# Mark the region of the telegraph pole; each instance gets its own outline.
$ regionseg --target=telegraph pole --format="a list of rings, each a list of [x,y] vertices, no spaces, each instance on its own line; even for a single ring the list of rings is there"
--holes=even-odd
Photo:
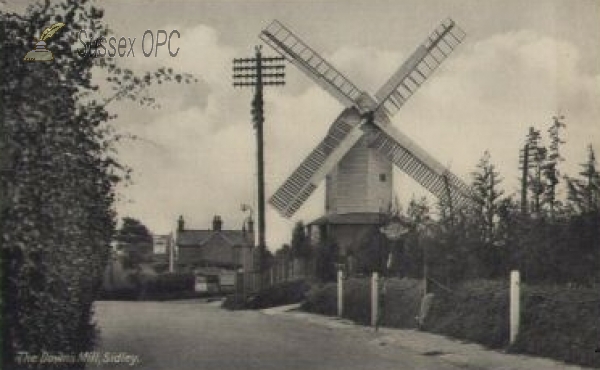
[[[259,255],[258,268],[260,276],[259,283],[259,288],[262,288],[262,275],[264,268],[264,254],[266,250],[265,231],[266,233],[265,218],[265,200],[264,177],[264,139],[263,135],[264,115],[263,87],[269,85],[284,85],[284,70],[285,66],[283,57],[263,57],[261,53],[261,46],[255,46],[256,53],[254,58],[237,58],[233,60],[233,83],[234,87],[244,87],[249,86],[254,87],[254,97],[252,103],[252,115],[253,125],[256,131],[257,157],[257,179],[258,201],[258,253]]]

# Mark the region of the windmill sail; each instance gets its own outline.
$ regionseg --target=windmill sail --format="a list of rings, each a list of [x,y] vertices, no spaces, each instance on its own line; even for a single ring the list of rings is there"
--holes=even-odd
[[[456,205],[461,206],[471,202],[470,188],[411,140],[390,125],[383,125],[425,81],[441,63],[465,37],[465,33],[451,20],[444,21],[381,88],[373,98],[360,90],[343,75],[279,22],[275,20],[260,33],[260,38],[296,66],[337,99],[347,108],[332,125],[327,135],[268,201],[284,217],[291,217],[315,190],[319,183],[331,171],[365,134],[364,130],[373,127],[366,122],[375,119],[375,133],[370,144],[438,198],[449,201]]]
[[[358,141],[364,133],[358,121],[351,122],[345,110],[332,125],[326,136],[275,193],[268,202],[284,217],[291,217],[314,191],[318,185],[343,157]]]
[[[457,26],[453,20],[449,19],[441,24],[411,56],[390,78],[379,90],[375,95],[378,105],[377,110],[382,110],[390,117],[396,113],[409,98],[426,80],[433,72],[462,41],[465,36],[464,31]]]
[[[383,155],[387,157],[397,166],[438,198],[446,201],[451,200],[453,205],[462,206],[468,205],[472,202],[471,189],[461,180],[455,175],[448,171],[445,167],[432,157],[423,149],[410,139],[392,126],[387,126],[383,127],[379,126],[379,130],[370,145],[375,148]]]
[[[335,97],[347,108],[355,106],[360,109],[358,103],[360,97],[365,94],[360,90],[350,81],[330,64],[277,20],[274,20],[268,27],[261,32],[260,37],[263,41],[272,47],[276,51],[295,65],[324,89],[329,92]]]

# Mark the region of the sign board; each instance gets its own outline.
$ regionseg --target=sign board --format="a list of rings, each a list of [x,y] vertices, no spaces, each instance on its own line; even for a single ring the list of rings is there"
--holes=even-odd
[[[396,221],[390,222],[387,226],[381,227],[380,231],[385,234],[388,239],[393,240],[398,240],[404,235],[406,234],[411,230],[399,221],[395,220]]]

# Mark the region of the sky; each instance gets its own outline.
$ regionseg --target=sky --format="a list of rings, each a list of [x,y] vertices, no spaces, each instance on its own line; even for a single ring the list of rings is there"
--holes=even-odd
[[[502,186],[508,195],[518,193],[518,155],[530,125],[545,132],[556,115],[566,116],[560,173],[575,176],[590,144],[600,151],[600,0],[463,0],[225,1],[114,1],[98,2],[115,37],[137,37],[136,56],[118,61],[126,67],[142,72],[164,66],[195,75],[199,82],[191,85],[162,85],[150,91],[160,103],[160,109],[149,109],[125,102],[110,107],[119,116],[113,123],[119,132],[138,136],[138,140],[126,140],[118,147],[120,160],[134,170],[131,184],[119,187],[118,215],[138,218],[156,235],[174,230],[178,215],[183,215],[189,228],[210,228],[213,215],[220,214],[227,229],[240,229],[246,215],[239,207],[245,202],[256,210],[255,139],[250,116],[251,89],[232,88],[232,58],[252,57],[261,30],[277,18],[358,86],[373,94],[443,19],[450,17],[467,33],[466,39],[393,118],[392,123],[467,182],[486,149],[504,180]],[[292,65],[287,64],[285,86],[265,88],[265,140],[266,192],[269,197],[324,135],[343,107]],[[295,221],[308,222],[324,214],[324,188],[322,184],[290,221],[283,218],[267,205],[267,243],[272,251],[289,241]],[[139,47],[145,30],[177,30],[182,37],[171,39],[180,52],[172,58],[163,46],[156,56],[144,57]],[[398,171],[394,174],[395,192],[404,208],[408,200],[428,194],[409,178]],[[265,45],[264,55],[276,55]]]

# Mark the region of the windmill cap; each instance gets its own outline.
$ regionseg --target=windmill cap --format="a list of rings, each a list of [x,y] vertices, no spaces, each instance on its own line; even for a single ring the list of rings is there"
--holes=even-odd
[[[356,103],[360,110],[369,111],[371,111],[375,109],[377,105],[376,101],[368,94],[364,92],[363,91],[357,99],[356,98]]]

